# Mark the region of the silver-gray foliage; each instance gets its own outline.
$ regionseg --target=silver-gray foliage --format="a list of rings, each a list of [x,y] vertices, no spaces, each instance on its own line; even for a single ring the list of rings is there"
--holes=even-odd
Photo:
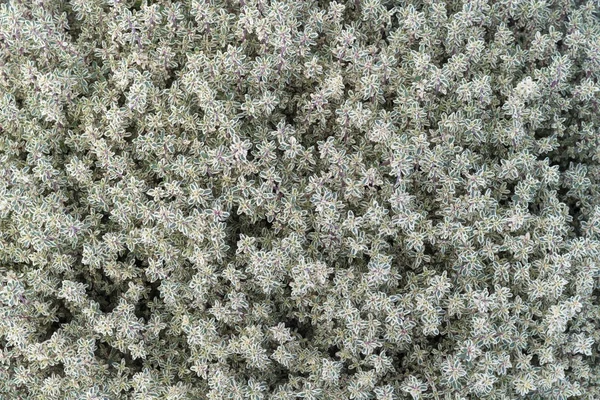
[[[376,399],[600,399],[600,5],[597,0],[279,0],[7,0],[0,4],[0,399],[215,399]]]

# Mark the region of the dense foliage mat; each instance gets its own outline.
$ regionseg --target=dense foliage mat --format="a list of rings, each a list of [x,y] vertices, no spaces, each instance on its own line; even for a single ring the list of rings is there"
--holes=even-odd
[[[128,0],[2,0],[0,6],[0,399],[333,399],[600,399],[600,4],[594,0],[355,0],[343,2],[306,0]]]

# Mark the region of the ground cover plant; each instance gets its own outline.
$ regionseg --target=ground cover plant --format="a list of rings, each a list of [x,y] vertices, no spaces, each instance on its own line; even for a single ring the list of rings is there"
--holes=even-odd
[[[70,400],[115,399],[385,400],[400,399],[600,399],[600,3],[589,0],[319,0],[2,0],[0,6],[0,399]]]

